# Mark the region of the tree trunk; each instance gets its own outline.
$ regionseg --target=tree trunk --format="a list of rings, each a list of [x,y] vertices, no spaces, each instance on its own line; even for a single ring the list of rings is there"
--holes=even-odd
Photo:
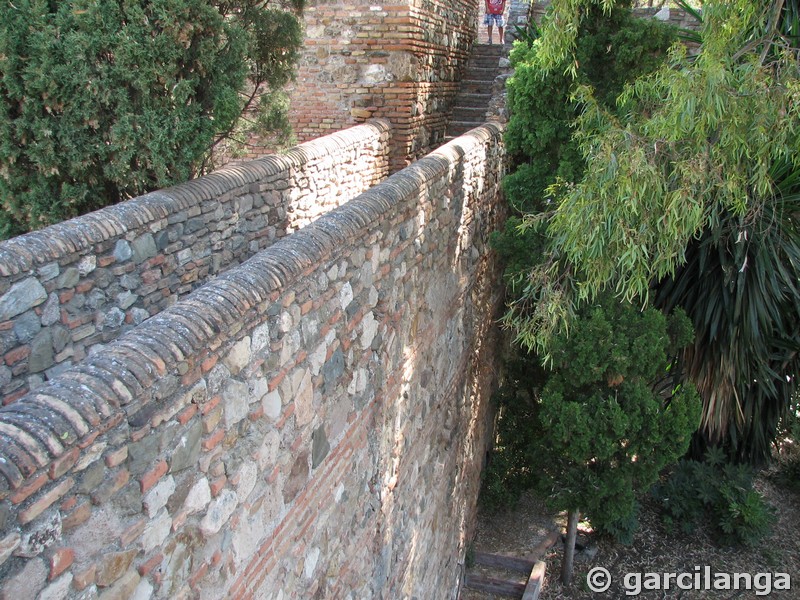
[[[579,511],[576,509],[568,511],[568,518],[567,535],[564,550],[564,558],[562,564],[562,569],[561,576],[562,584],[566,587],[570,585],[572,577],[575,546],[577,534],[577,528],[579,517]]]

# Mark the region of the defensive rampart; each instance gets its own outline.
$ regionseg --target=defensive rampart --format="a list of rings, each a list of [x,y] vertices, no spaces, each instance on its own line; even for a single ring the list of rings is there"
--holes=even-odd
[[[238,264],[332,208],[345,202],[387,177],[391,126],[385,121],[374,121],[300,145],[279,156],[270,156],[235,167],[229,167],[193,181],[163,190],[0,244],[0,395],[6,405],[83,359],[87,355],[168,306],[223,270]]]
[[[96,229],[119,229],[113,242],[86,239],[90,252],[75,255],[75,295],[82,293],[79,281],[120,260],[121,247],[131,251],[125,265],[152,262],[174,222],[167,213],[153,213],[153,202],[175,203],[186,230],[193,211],[219,213],[200,227],[210,229],[219,221],[238,233],[255,254],[182,297],[177,290],[169,306],[0,410],[0,599],[35,598],[446,598],[455,596],[474,512],[489,425],[488,398],[493,379],[494,322],[500,302],[499,272],[486,238],[502,219],[499,182],[505,165],[500,128],[487,124],[455,140],[298,231],[263,249],[260,234],[268,222],[239,231],[232,216],[237,203],[261,205],[260,185],[233,173],[200,184],[213,197],[192,208],[173,191],[138,200],[118,210],[141,224],[135,231],[95,213],[81,222]],[[24,265],[5,268],[4,276],[36,281],[46,292],[41,304],[27,308],[39,318],[52,301],[46,282],[62,278],[68,270],[51,266],[49,239],[39,237]],[[77,245],[87,228],[55,230]],[[208,243],[207,265],[224,248]],[[150,285],[169,277],[162,271]],[[228,208],[205,207],[225,201]]]

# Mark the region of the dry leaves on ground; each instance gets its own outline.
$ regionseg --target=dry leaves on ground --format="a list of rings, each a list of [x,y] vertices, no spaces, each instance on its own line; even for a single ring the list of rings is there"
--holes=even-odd
[[[540,600],[573,600],[630,598],[636,587],[636,576],[632,575],[625,586],[625,574],[642,572],[642,588],[646,573],[692,573],[692,581],[697,576],[702,588],[706,565],[712,573],[748,573],[754,576],[759,573],[789,573],[794,590],[774,590],[766,597],[755,592],[766,590],[766,577],[761,578],[750,590],[679,590],[673,580],[669,590],[644,590],[634,597],[648,599],[722,600],[767,597],[772,599],[787,600],[800,598],[800,493],[785,487],[766,477],[759,477],[756,487],[776,509],[777,521],[770,536],[752,548],[719,548],[702,530],[691,534],[669,534],[665,531],[652,501],[645,501],[639,514],[640,528],[630,546],[621,546],[608,539],[598,538],[582,523],[581,538],[598,551],[590,558],[585,554],[577,553],[573,581],[569,589],[562,586],[559,579],[563,551],[560,543],[546,553],[547,576]],[[548,513],[541,501],[532,494],[525,494],[514,510],[491,514],[480,513],[477,533],[473,548],[480,551],[525,556],[555,526],[565,527],[565,515]],[[586,582],[587,572],[596,567],[604,567],[611,574],[613,583],[605,593],[592,593]],[[498,597],[465,589],[461,600],[491,600]]]

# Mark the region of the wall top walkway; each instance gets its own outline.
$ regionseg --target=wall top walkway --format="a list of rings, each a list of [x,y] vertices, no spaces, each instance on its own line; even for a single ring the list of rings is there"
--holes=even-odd
[[[367,123],[303,143],[280,155],[272,155],[234,166],[229,166],[197,179],[144,195],[44,229],[0,242],[0,276],[7,277],[21,273],[69,254],[89,248],[93,245],[118,236],[230,192],[234,188],[256,183],[266,177],[298,167],[312,160],[330,155],[342,146],[354,143],[363,136],[363,128],[375,130],[379,134],[388,132],[392,127],[387,120],[375,119]]]

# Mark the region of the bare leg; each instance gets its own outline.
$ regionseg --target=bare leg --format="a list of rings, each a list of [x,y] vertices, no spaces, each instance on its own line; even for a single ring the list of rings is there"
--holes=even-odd
[[[499,39],[500,46],[505,44],[504,31],[504,27],[498,27]]]
[[[493,43],[492,39],[493,27],[490,23],[488,26],[488,36],[489,44],[491,44]]]

